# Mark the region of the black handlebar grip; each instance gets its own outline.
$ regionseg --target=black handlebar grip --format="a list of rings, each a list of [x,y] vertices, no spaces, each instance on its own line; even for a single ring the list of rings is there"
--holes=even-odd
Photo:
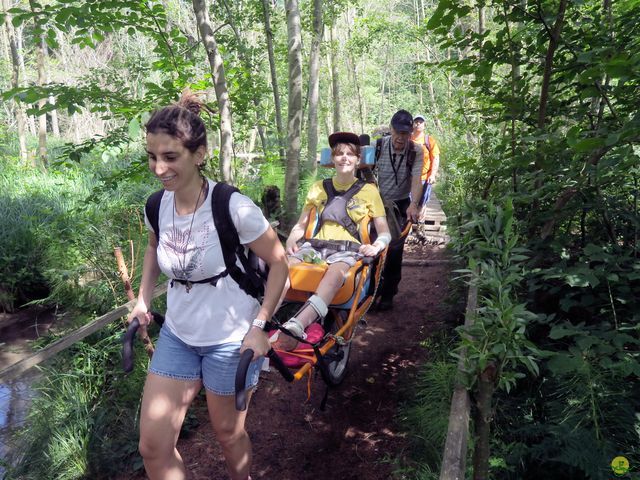
[[[291,382],[294,380],[294,376],[276,352],[271,348],[267,354],[267,355],[270,360],[274,366],[280,373],[287,382]]]
[[[236,409],[239,411],[244,411],[247,407],[247,398],[245,386],[248,369],[254,354],[253,349],[246,349],[241,355],[239,363],[236,371],[235,384],[235,397]]]
[[[126,332],[123,336],[123,351],[122,355],[123,359],[123,369],[125,373],[130,373],[133,369],[134,358],[134,354],[133,343],[135,338],[136,332],[140,325],[138,318],[134,318],[129,325]]]
[[[162,326],[165,320],[164,316],[161,314],[157,312],[153,312],[153,310],[151,313],[153,320],[157,325]]]

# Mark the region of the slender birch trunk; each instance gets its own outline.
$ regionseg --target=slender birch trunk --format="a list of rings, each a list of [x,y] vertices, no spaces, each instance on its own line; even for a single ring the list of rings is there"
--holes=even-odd
[[[59,125],[57,113],[57,109],[52,109],[49,113],[51,121],[51,131],[55,137],[59,137],[60,135]],[[45,73],[45,82],[50,85],[51,81],[49,63],[49,57],[47,45],[43,42],[44,65]],[[48,103],[53,106],[57,105],[56,104],[55,98],[52,96],[48,96]]]
[[[333,24],[329,30],[330,38],[330,44],[331,46],[329,50],[332,87],[333,109],[333,131],[341,131],[341,104],[340,99],[339,78],[334,37],[334,28]]]
[[[322,16],[323,0],[314,0],[313,19],[313,37],[310,54],[309,65],[309,73],[308,100],[309,104],[308,115],[308,135],[307,168],[315,173],[316,165],[318,138],[318,115],[319,93],[319,76],[320,54],[320,48],[324,32],[324,26]]]
[[[288,47],[288,68],[289,72],[288,85],[288,140],[286,162],[285,187],[285,221],[287,230],[294,221],[297,211],[297,199],[299,180],[299,162],[301,146],[302,100],[302,69],[301,46],[301,26],[298,0],[286,0],[285,5],[287,17]]]
[[[233,183],[233,172],[232,167],[233,145],[231,106],[224,70],[223,60],[218,50],[208,12],[207,0],[192,0],[194,10],[202,42],[205,47],[210,65],[218,106],[220,118],[220,173],[224,182]]]
[[[233,13],[230,8],[227,1],[223,0],[224,5],[227,12],[227,20],[233,31],[238,45],[238,53],[243,66],[247,72],[255,71],[255,69],[247,55],[247,49],[245,39],[241,36],[234,20]],[[268,152],[264,130],[260,121],[261,104],[259,97],[254,89],[251,96],[255,111],[256,120],[255,127],[260,138],[264,156],[264,158],[267,158]],[[253,152],[253,146],[250,151]]]
[[[21,85],[25,83],[27,78],[23,52],[24,51],[23,38],[24,38],[23,33],[24,29],[23,24],[15,28],[15,39],[17,47],[18,56],[21,82]],[[26,123],[29,133],[33,136],[37,136],[37,130],[34,116],[26,113],[26,109],[25,108]]]
[[[274,98],[274,102],[277,132],[280,157],[283,163],[285,159],[284,138],[285,137],[282,117],[282,113],[276,68],[274,48],[273,45],[273,33],[271,28],[270,15],[270,7],[269,0],[262,0],[264,14],[265,32],[270,70],[271,81]]]
[[[38,116],[38,157],[40,165],[45,169],[48,168],[47,149],[47,117],[46,113],[40,113]],[[45,85],[46,81],[44,59],[44,51],[46,45],[42,36],[36,38],[37,43],[37,64],[38,84],[41,88]],[[47,104],[47,98],[41,98],[38,102],[38,106],[41,111]]]
[[[12,88],[16,88],[20,86],[20,64],[19,53],[15,36],[16,33],[11,20],[11,16],[7,12],[10,7],[9,0],[2,0],[3,11],[5,12],[5,26],[11,57],[12,71],[11,82]],[[28,156],[26,140],[26,115],[22,105],[13,99],[12,105],[15,113],[19,143],[19,153],[21,163],[25,165],[28,163]]]

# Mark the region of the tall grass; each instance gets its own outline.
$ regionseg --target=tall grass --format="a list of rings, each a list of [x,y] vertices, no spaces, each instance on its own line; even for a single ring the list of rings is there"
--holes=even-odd
[[[120,370],[120,325],[114,325],[95,335],[87,341],[75,344],[67,355],[56,358],[56,364],[43,369],[42,382],[37,388],[39,394],[34,400],[25,429],[14,439],[19,448],[14,450],[13,468],[8,475],[9,479],[39,480],[45,478],[71,479],[86,478],[111,478],[125,469],[131,470],[141,465],[137,457],[137,427],[140,391],[144,376],[144,370],[140,364],[130,376],[125,377]],[[140,363],[146,363],[145,355],[139,352],[137,358]]]
[[[18,167],[11,157],[0,158],[0,213],[5,221],[0,234],[0,291],[3,309],[9,310],[27,303],[57,304],[70,320],[57,327],[55,335],[37,341],[41,346],[51,342],[66,329],[76,327],[126,301],[113,254],[114,247],[119,246],[127,253],[129,239],[140,257],[146,239],[141,214],[145,198],[156,186],[145,172],[145,165],[132,157],[104,163],[104,155],[86,157],[81,163],[53,167],[46,173]],[[137,416],[144,374],[145,354],[138,352],[138,368],[126,379],[121,372],[120,358],[122,323],[117,322],[56,356],[43,370],[42,383],[34,386],[37,394],[29,413],[25,429],[15,438],[7,478],[34,479],[111,478],[124,469],[130,469],[141,466],[137,453]]]

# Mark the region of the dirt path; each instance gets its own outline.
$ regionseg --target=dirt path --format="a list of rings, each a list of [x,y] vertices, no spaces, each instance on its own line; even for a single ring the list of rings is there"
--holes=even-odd
[[[408,442],[397,422],[398,406],[411,390],[411,383],[417,371],[417,366],[427,359],[429,352],[419,344],[446,323],[454,321],[452,308],[443,302],[448,293],[449,265],[436,262],[430,266],[405,266],[399,292],[392,312],[368,312],[365,324],[358,328],[354,342],[347,376],[341,386],[330,392],[325,412],[319,409],[325,390],[324,384],[319,376],[312,378],[311,399],[307,401],[307,382],[286,383],[277,372],[263,372],[259,388],[252,400],[247,425],[254,447],[254,464],[252,475],[253,479],[305,480],[320,477],[343,480],[355,479],[384,480],[391,479],[395,461],[402,457]],[[204,396],[199,396],[189,414],[197,423],[177,444],[193,480],[226,479],[222,456],[208,421]],[[36,320],[15,322],[3,329],[0,365],[9,365],[29,353],[28,342],[50,327],[53,315],[47,311],[35,314]],[[405,258],[409,260],[442,260],[446,258],[443,247],[408,244]],[[143,472],[121,476],[120,480],[146,478]]]
[[[418,365],[428,357],[428,352],[419,344],[452,318],[451,309],[444,304],[448,287],[449,265],[437,265],[428,267],[405,267],[395,307],[391,312],[366,314],[367,325],[358,329],[349,366],[349,372],[342,385],[330,392],[326,410],[320,411],[319,406],[324,393],[324,384],[318,375],[311,384],[311,400],[307,401],[307,382],[286,383],[277,372],[263,373],[260,385],[252,401],[247,424],[254,448],[253,479],[303,480],[315,478],[385,480],[392,478],[393,461],[402,456],[408,441],[399,428],[396,417],[399,403],[404,399],[401,389],[410,389]],[[178,448],[194,480],[227,479],[220,450],[217,446],[207,419],[206,405],[200,396],[192,408],[200,424],[185,438],[179,440]],[[445,259],[442,247],[422,247],[414,245],[409,247],[407,259]],[[126,478],[146,478],[140,474]]]

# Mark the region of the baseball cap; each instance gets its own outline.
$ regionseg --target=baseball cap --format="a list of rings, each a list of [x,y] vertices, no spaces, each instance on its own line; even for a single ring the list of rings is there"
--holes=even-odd
[[[328,136],[328,141],[331,148],[333,148],[336,144],[341,143],[348,143],[356,145],[360,145],[360,140],[359,136],[354,133],[348,132],[335,132]]]
[[[396,132],[403,133],[411,133],[413,130],[413,119],[411,113],[405,110],[398,110],[393,116],[391,120],[391,125]]]
[[[413,118],[414,122],[419,119],[420,119],[424,122],[426,120],[424,116],[422,114],[418,114]]]

